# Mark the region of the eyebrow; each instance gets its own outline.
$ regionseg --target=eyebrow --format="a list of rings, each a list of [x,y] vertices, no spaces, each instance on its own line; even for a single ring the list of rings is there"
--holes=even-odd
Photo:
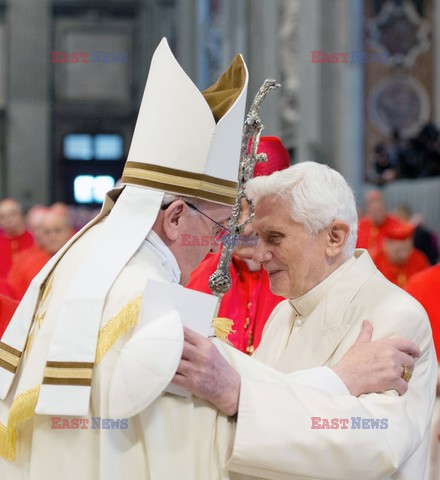
[[[255,229],[256,232],[260,235],[269,236],[273,235],[285,237],[286,235],[286,234],[276,229],[272,228],[268,228],[258,233],[258,229]]]

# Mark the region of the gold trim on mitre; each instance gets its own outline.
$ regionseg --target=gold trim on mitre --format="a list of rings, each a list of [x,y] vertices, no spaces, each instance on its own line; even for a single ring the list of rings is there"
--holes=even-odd
[[[198,174],[176,169],[156,165],[127,161],[123,172],[122,183],[133,184],[163,190],[173,193],[205,199],[210,201],[234,205],[236,198],[238,183],[202,174]]]
[[[237,117],[242,118],[241,106],[240,98],[246,89],[248,76],[246,66],[242,56],[238,53],[229,66],[214,84],[203,92],[199,91],[177,64],[170,51],[165,50],[160,52],[162,64],[175,64],[176,83],[170,81],[160,90],[155,74],[159,63],[152,65],[143,100],[150,108],[141,105],[141,109],[130,149],[129,159],[126,163],[121,180],[123,184],[141,186],[161,190],[169,193],[194,197],[217,203],[228,205],[235,205],[238,186],[238,162],[240,147],[238,138],[241,138],[242,119],[237,123]],[[189,137],[192,143],[176,142],[183,150],[165,148],[165,153],[161,156],[163,151],[156,141],[157,135],[153,137],[153,152],[148,153],[151,142],[146,142],[144,134],[139,134],[140,129],[144,124],[148,125],[148,132],[162,124],[172,130],[178,128],[181,135],[189,132]],[[168,110],[173,116],[174,103],[167,104],[161,109],[161,103],[151,101],[157,88],[162,93],[167,88],[177,92],[172,99],[180,107],[174,115],[179,115],[188,121],[192,128],[187,128],[184,123],[177,127],[176,121],[170,122],[163,118],[155,123],[151,112],[157,110],[159,115]],[[195,107],[197,115],[192,115],[191,106],[180,100],[188,90],[195,98]],[[234,162],[235,155],[237,162],[233,172],[221,168],[222,162]],[[196,143],[199,130],[202,137],[200,141],[203,148],[192,151],[191,145]],[[142,162],[149,154],[158,162],[154,165]],[[224,135],[231,121],[236,135]],[[219,168],[211,169],[213,161]],[[197,119],[195,125],[191,121],[193,116]],[[211,125],[209,129],[203,130],[207,123]],[[174,169],[174,165],[184,169]],[[204,114],[205,121],[200,124]],[[143,140],[145,145],[139,148]],[[153,103],[153,111],[149,105]]]

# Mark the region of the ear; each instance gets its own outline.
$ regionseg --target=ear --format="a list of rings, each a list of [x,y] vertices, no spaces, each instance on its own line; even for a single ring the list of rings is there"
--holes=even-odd
[[[185,205],[185,203],[181,200],[176,200],[168,206],[168,207],[164,212],[162,225],[164,233],[170,241],[174,241],[178,239],[181,233],[181,226]]]
[[[329,257],[335,257],[341,253],[345,245],[349,235],[350,229],[349,224],[341,220],[334,220],[331,224],[328,229],[328,236],[326,250],[326,255]]]

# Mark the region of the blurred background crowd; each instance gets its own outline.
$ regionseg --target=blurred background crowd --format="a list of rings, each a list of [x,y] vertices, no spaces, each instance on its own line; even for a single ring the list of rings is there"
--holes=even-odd
[[[60,201],[49,206],[35,205],[25,212],[19,202],[13,198],[5,198],[0,201],[0,293],[16,300],[21,300],[32,279],[52,256],[72,237],[74,233],[87,223],[97,212],[79,207],[68,206]]]
[[[416,136],[407,139],[402,138],[398,130],[393,130],[391,138],[389,142],[382,142],[377,144],[374,149],[374,162],[368,173],[368,180],[377,185],[382,185],[397,179],[413,179],[440,176],[440,131],[436,125],[429,123],[424,125]]]

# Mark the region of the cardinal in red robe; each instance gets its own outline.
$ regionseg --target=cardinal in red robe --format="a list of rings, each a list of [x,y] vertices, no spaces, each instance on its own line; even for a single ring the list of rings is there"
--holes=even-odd
[[[18,301],[12,299],[4,295],[0,294],[0,340],[4,332],[18,305]]]
[[[11,298],[15,298],[14,290],[11,287],[6,281],[6,280],[0,277],[0,294]]]
[[[73,235],[73,231],[67,213],[53,207],[47,208],[45,214],[42,216],[38,230],[38,244],[27,250],[19,254],[13,263],[8,275],[7,280],[14,293],[12,297],[21,300],[32,280],[35,276],[47,262]]]
[[[405,289],[409,293],[419,301],[425,309],[430,320],[435,348],[436,348],[437,357],[440,364],[440,264],[429,268],[414,275],[407,282]]]
[[[385,236],[385,231],[395,225],[399,225],[400,221],[397,217],[389,214],[387,208],[385,201],[382,194],[379,190],[373,190],[366,193],[364,205],[366,215],[360,218],[359,222],[358,235],[356,247],[367,249],[372,257],[376,255],[382,250],[383,240]]]
[[[388,280],[403,288],[406,284],[409,278],[430,266],[429,262],[425,254],[413,246],[414,227],[412,224],[400,222],[399,224],[395,224],[388,226],[384,233],[385,236],[382,250],[377,255],[373,256],[373,260],[377,267]]]
[[[33,246],[34,242],[32,234],[26,230],[24,217],[19,203],[9,197],[0,202],[0,277],[6,278],[12,264],[20,252],[25,250]]]
[[[440,298],[439,294],[440,290],[440,265],[435,265],[412,276],[409,280],[405,287],[406,291],[420,302],[427,312],[431,326],[433,339],[438,361],[440,365]],[[431,472],[434,478],[438,478],[440,470],[440,371],[439,369],[437,385],[437,396],[433,415],[432,426],[431,453]]]

